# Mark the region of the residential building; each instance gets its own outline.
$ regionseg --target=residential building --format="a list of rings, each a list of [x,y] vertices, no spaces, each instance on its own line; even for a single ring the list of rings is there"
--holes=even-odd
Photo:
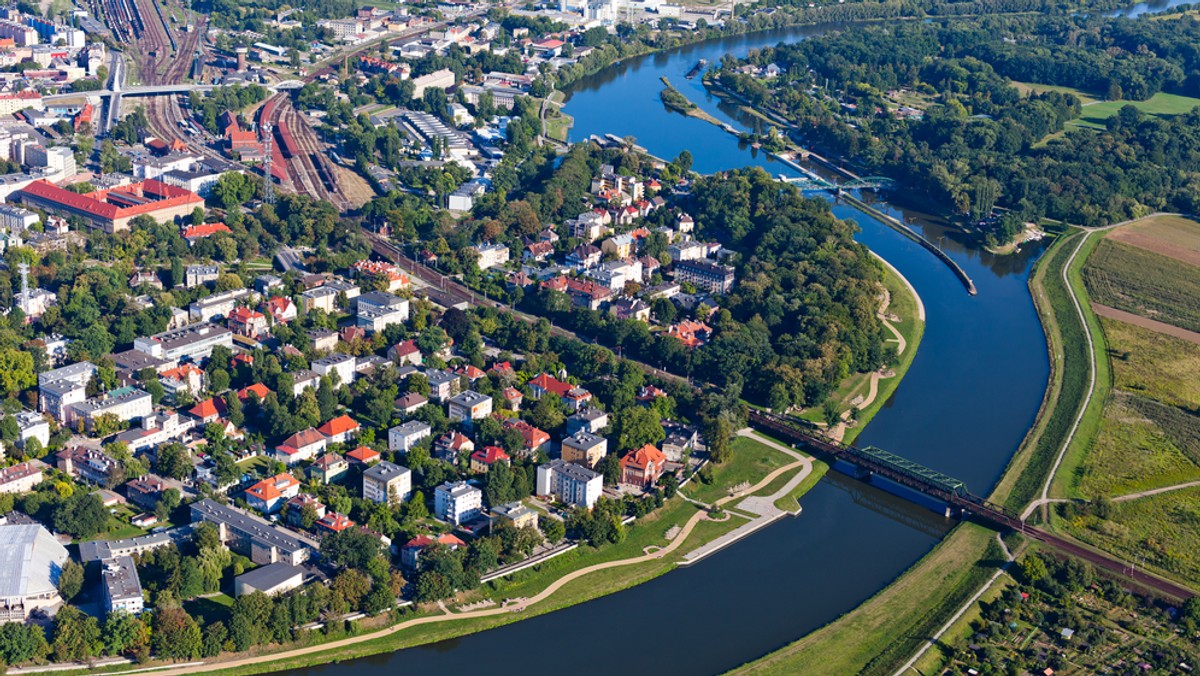
[[[405,415],[411,415],[428,403],[428,399],[422,395],[414,392],[410,392],[398,398],[395,402],[396,409]]]
[[[345,515],[335,512],[328,512],[319,519],[315,524],[316,531],[321,535],[328,535],[346,530],[354,526],[354,522]]]
[[[366,446],[359,446],[346,454],[346,457],[351,466],[356,466],[361,468],[369,466],[380,461],[381,457],[380,453]]]
[[[733,267],[716,263],[706,260],[682,260],[675,265],[675,281],[683,283],[691,283],[698,289],[717,294],[725,294],[731,290],[735,281],[735,271]]]
[[[299,369],[291,372],[293,377],[293,396],[299,397],[303,391],[310,388],[315,389],[319,388],[321,380],[321,375],[311,370],[303,369]]]
[[[305,471],[310,480],[317,480],[324,484],[333,483],[346,474],[350,468],[347,460],[341,456],[333,453],[328,453],[316,459]]]
[[[450,420],[459,421],[470,421],[480,419],[492,414],[493,406],[492,397],[471,390],[467,390],[447,400],[447,416]]]
[[[539,399],[547,394],[552,394],[560,397],[564,404],[570,409],[574,411],[580,410],[592,399],[592,395],[584,388],[563,382],[546,373],[541,373],[528,383],[534,399]]]
[[[416,99],[422,98],[426,89],[433,88],[445,90],[455,86],[455,75],[453,71],[449,69],[442,69],[431,73],[411,79],[414,86],[413,93],[413,98]]]
[[[669,327],[668,331],[668,335],[679,340],[688,348],[695,348],[707,343],[712,336],[712,329],[706,323],[689,320],[685,320]]]
[[[265,334],[268,329],[266,315],[246,307],[235,307],[227,316],[228,328],[236,334],[252,338],[257,338]]]
[[[190,539],[191,529],[186,526],[135,537],[117,540],[95,540],[79,543],[80,560],[84,563],[88,563],[121,556],[129,556],[141,554],[167,546],[173,543],[180,544]]]
[[[389,293],[376,291],[362,294],[355,299],[356,325],[369,331],[376,332],[383,331],[389,326],[407,321],[409,314],[409,300]]]
[[[481,270],[486,270],[494,267],[501,266],[508,262],[510,258],[510,252],[508,247],[501,244],[493,243],[477,244],[473,248],[477,255],[476,265]]]
[[[67,415],[72,405],[84,402],[86,398],[86,386],[97,371],[97,367],[89,362],[80,362],[39,374],[39,412],[48,413],[60,422],[67,422]]]
[[[511,458],[502,448],[495,446],[486,446],[470,454],[470,471],[477,473],[487,473],[496,464],[511,465]]]
[[[45,466],[41,461],[30,460],[8,467],[0,468],[0,493],[19,494],[29,492],[44,480],[43,470]]]
[[[434,517],[457,526],[478,516],[482,510],[483,493],[480,489],[470,485],[464,481],[446,482],[435,489],[435,504]]]
[[[496,522],[507,523],[518,529],[530,527],[538,528],[538,515],[536,511],[518,501],[491,507],[493,526]]]
[[[360,427],[358,423],[354,419],[347,415],[341,415],[330,420],[318,427],[318,432],[325,436],[329,443],[346,443],[356,436]]]
[[[14,415],[18,428],[18,436],[15,444],[20,448],[25,449],[29,440],[33,439],[40,443],[39,448],[44,449],[49,445],[50,435],[50,425],[41,413],[30,411],[22,411]]]
[[[337,353],[312,361],[311,369],[321,376],[329,376],[332,372],[337,374],[336,382],[339,386],[351,384],[357,378],[356,365],[356,360],[354,356],[346,354]]]
[[[151,414],[153,409],[151,394],[130,385],[71,406],[67,412],[66,421],[83,420],[88,430],[93,429],[96,420],[102,416],[111,415],[122,422],[135,421]]]
[[[254,300],[253,292],[248,289],[235,289],[202,298],[189,305],[188,310],[191,321],[196,322],[207,322],[229,317],[238,310],[239,306],[250,303]]]
[[[432,433],[432,427],[426,422],[413,420],[391,428],[388,435],[390,451],[408,453],[420,440],[430,437]]]
[[[245,498],[249,506],[265,514],[272,514],[280,510],[286,501],[298,495],[300,490],[300,482],[290,474],[282,473],[272,477],[261,480],[245,490]]]
[[[407,468],[385,461],[372,466],[363,473],[363,480],[362,497],[378,504],[396,505],[408,499],[411,494],[412,472]]]
[[[277,296],[269,299],[264,306],[267,314],[271,316],[273,322],[277,324],[287,324],[294,320],[298,315],[298,311],[296,306],[290,298]]]
[[[301,462],[313,459],[325,451],[327,444],[327,438],[315,429],[309,428],[288,437],[275,448],[275,457],[289,466],[293,466]]]
[[[552,497],[569,505],[591,509],[599,498],[603,489],[603,476],[590,469],[558,458],[537,468],[536,491],[538,496]]]
[[[167,489],[167,485],[162,478],[154,475],[146,475],[130,480],[125,485],[127,500],[145,511],[154,511],[163,494]]]
[[[563,460],[585,466],[594,469],[603,457],[607,454],[608,440],[604,437],[582,430],[562,440],[561,456]]]
[[[519,453],[521,457],[527,458],[532,457],[549,444],[550,440],[549,434],[527,422],[517,419],[506,419],[501,423],[504,429],[515,429],[521,434],[523,441],[523,447]]]
[[[436,458],[452,464],[457,464],[459,457],[464,454],[472,453],[475,448],[474,443],[466,436],[458,432],[451,432],[438,438],[434,443],[432,449],[432,455]]]
[[[436,369],[430,369],[425,372],[426,379],[430,387],[430,398],[439,401],[447,400],[458,392],[460,380],[458,375],[448,371]]]
[[[35,609],[56,606],[62,602],[57,586],[61,570],[69,557],[65,548],[40,524],[17,523],[0,524],[0,623],[11,621],[24,622]]]
[[[339,292],[325,286],[318,286],[318,287],[300,292],[301,300],[304,306],[305,311],[321,310],[328,314],[334,314],[336,307],[336,300]]]
[[[420,535],[407,542],[401,549],[401,564],[405,569],[416,570],[420,564],[420,556],[423,551],[435,545],[446,547],[452,550],[467,546],[465,542],[453,534],[445,533],[435,538],[429,535]]]
[[[294,565],[298,565],[309,559],[320,548],[316,542],[299,534],[282,529],[266,520],[230,506],[222,505],[207,498],[191,504],[192,522],[209,522],[217,526],[220,539],[235,551],[246,556],[257,564],[264,565],[281,561]]]
[[[339,341],[338,333],[334,331],[322,330],[312,330],[307,333],[310,343],[315,351],[320,352],[332,351],[336,348]]]
[[[415,340],[409,339],[390,347],[386,355],[398,366],[410,365],[415,366],[420,366],[423,360],[423,356],[416,344]]]
[[[629,452],[621,458],[621,466],[622,470],[621,483],[646,488],[653,486],[658,480],[664,471],[667,458],[658,448],[650,443],[640,448]]]
[[[178,401],[180,393],[185,393],[190,397],[198,396],[205,388],[207,379],[205,371],[189,361],[179,366],[159,373],[159,383],[163,386],[164,400],[173,404]]]
[[[105,610],[107,615],[117,612],[122,612],[138,616],[144,609],[144,599],[136,564],[131,556],[121,556],[101,561],[101,572],[103,584]]]
[[[189,430],[193,429],[197,423],[193,418],[184,416],[169,411],[154,414],[142,418],[141,425],[130,429],[117,435],[117,440],[126,444],[130,452],[135,454],[150,451],[164,443],[182,440]]]
[[[220,275],[220,269],[218,265],[196,264],[186,266],[185,273],[185,287],[192,288],[209,283],[215,283]],[[178,283],[176,279],[173,283]]]
[[[252,570],[234,578],[234,592],[237,597],[257,592],[272,596],[285,593],[302,585],[305,577],[305,569],[283,561],[279,561]]]

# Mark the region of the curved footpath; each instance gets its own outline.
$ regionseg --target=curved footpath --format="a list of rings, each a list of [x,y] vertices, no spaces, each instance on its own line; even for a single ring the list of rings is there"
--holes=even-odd
[[[566,584],[597,571],[648,562],[664,558],[682,546],[698,523],[709,518],[707,511],[697,511],[670,542],[661,548],[639,556],[597,564],[571,572],[556,580],[535,596],[506,602],[503,606],[464,612],[442,614],[411,619],[377,631],[324,643],[283,651],[224,661],[191,663],[139,670],[170,676],[249,667],[330,651],[391,635],[409,628],[429,624],[523,612],[530,607],[551,597]],[[764,488],[787,471],[800,468],[796,475],[772,495],[763,497],[752,496],[741,504],[754,500],[781,513],[771,521],[787,513],[774,507],[773,503],[795,489],[811,472],[813,467],[811,459],[781,445],[742,429],[738,435],[749,436],[793,457],[795,461],[773,471],[753,486],[741,492],[715,501],[712,506],[719,506]],[[31,673],[66,668],[86,669],[87,665],[69,665],[58,664],[26,669],[12,669],[8,673]],[[692,562],[721,548],[717,548],[693,558],[694,552],[688,554]],[[697,552],[722,539],[718,539],[699,548]],[[757,520],[740,528],[753,525]],[[750,534],[745,531],[740,537]]]

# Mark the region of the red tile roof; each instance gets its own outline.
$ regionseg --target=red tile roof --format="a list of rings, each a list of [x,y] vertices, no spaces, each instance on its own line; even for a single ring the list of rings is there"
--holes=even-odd
[[[265,399],[268,394],[272,391],[260,382],[238,390],[237,395],[239,399],[246,401],[250,399],[251,395],[257,395],[259,399]]]
[[[362,463],[367,463],[379,459],[380,455],[378,452],[366,446],[361,446],[347,453],[347,457]]]
[[[355,525],[348,517],[336,512],[329,512],[315,523],[317,527],[333,532],[339,532],[347,529]]]
[[[522,420],[510,420],[503,421],[502,426],[506,429],[516,429],[522,435],[526,448],[532,449],[537,448],[550,441],[550,437],[548,433]]]
[[[465,546],[465,542],[453,534],[446,533],[438,536],[436,540],[432,537],[428,535],[421,535],[412,539],[405,544],[405,548],[425,548],[435,544],[439,544],[452,547],[458,547]]]
[[[187,411],[189,414],[195,417],[203,419],[222,415],[226,408],[224,401],[216,398],[211,398],[198,403]]]
[[[326,437],[331,437],[353,431],[359,429],[359,424],[352,418],[347,415],[343,415],[332,419],[321,425],[317,430]]]
[[[285,490],[299,485],[299,481],[289,474],[283,473],[263,480],[246,489],[245,493],[249,496],[257,498],[264,501],[274,500],[280,498]]]
[[[151,179],[111,189],[79,194],[59,187],[45,180],[34,181],[18,193],[30,196],[98,218],[114,220],[153,212],[161,208],[189,204],[202,205],[205,200],[195,193]],[[151,196],[158,198],[139,204],[121,206],[108,202],[109,197],[122,195]]]
[[[182,235],[184,239],[196,239],[210,236],[220,232],[230,233],[231,231],[229,227],[223,223],[204,223],[206,224],[194,225],[184,228]]]
[[[280,452],[290,455],[294,454],[303,448],[325,441],[325,437],[319,432],[312,428],[308,428],[297,433],[289,437],[280,444],[277,448]]]
[[[490,465],[500,462],[512,461],[510,457],[503,449],[496,446],[486,446],[470,455],[471,460]]]
[[[621,463],[622,467],[630,466],[641,469],[645,468],[652,463],[661,468],[662,464],[666,462],[666,457],[664,453],[652,444],[647,444],[641,448],[631,451],[621,458]]]

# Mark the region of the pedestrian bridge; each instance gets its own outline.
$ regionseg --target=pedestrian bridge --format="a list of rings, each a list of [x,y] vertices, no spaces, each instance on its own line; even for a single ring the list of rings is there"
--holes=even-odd
[[[224,85],[188,84],[167,85],[133,86],[123,88],[118,91],[110,89],[68,93],[45,96],[43,100],[47,102],[77,98],[81,96],[106,98],[118,94],[123,97],[138,96],[158,96],[189,93],[193,91],[208,92],[218,88]],[[291,84],[287,82],[263,87],[272,92],[286,84]]]
[[[815,175],[808,175],[801,177],[788,177],[780,175],[779,180],[794,185],[803,191],[830,190],[884,189],[894,189],[895,181],[887,177],[879,176],[862,177],[838,183],[834,183]]]

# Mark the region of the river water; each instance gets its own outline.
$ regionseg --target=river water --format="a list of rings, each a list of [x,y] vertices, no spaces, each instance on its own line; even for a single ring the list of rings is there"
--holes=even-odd
[[[838,617],[874,594],[926,553],[954,524],[939,515],[851,479],[832,473],[802,499],[803,514],[781,521],[691,567],[678,569],[636,588],[479,634],[384,655],[306,669],[312,676],[380,674],[404,670],[463,672],[485,669],[490,675],[565,672],[580,675],[624,673],[712,674],[730,669],[781,647]],[[928,252],[876,220],[848,206],[834,205],[835,214],[860,224],[858,239],[896,266],[917,289],[926,306],[928,324],[915,361],[899,388],[859,438],[964,480],[973,491],[986,496],[1035,418],[1049,373],[1043,332],[1025,284],[1040,247],[1010,257],[995,257],[969,245],[931,217],[876,200],[876,206],[908,222],[945,248],[976,282],[979,295],[971,297],[950,270]],[[708,172],[751,165],[762,166],[773,174],[792,173],[786,166],[739,146],[735,138],[707,123],[666,111],[659,100],[662,75],[712,114],[741,128],[753,123],[705,93],[700,81],[683,77],[701,57],[714,64],[726,53],[741,55],[753,48],[806,38],[829,29],[812,26],[730,38],[630,60],[579,83],[567,99],[566,112],[576,117],[571,140],[607,133],[633,137],[653,154],[670,159],[688,148],[697,171]]]

